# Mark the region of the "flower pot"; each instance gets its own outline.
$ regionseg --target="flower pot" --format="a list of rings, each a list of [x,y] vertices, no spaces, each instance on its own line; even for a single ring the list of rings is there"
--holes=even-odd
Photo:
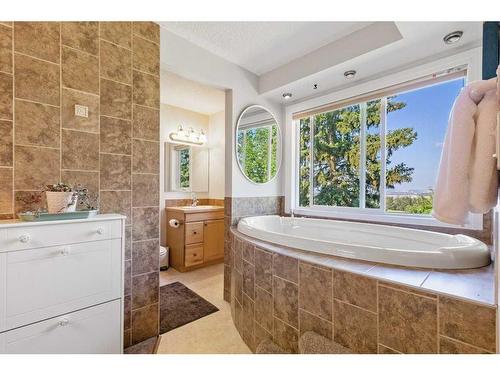
[[[76,210],[77,198],[76,194],[73,192],[52,192],[46,191],[45,194],[46,194],[47,208],[49,213],[54,213],[73,212]]]

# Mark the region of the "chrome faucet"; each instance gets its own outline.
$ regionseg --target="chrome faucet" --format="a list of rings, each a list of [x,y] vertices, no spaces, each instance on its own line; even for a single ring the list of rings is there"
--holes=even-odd
[[[191,195],[192,202],[191,205],[192,207],[196,207],[198,205],[199,201],[197,198],[196,193],[192,192]]]

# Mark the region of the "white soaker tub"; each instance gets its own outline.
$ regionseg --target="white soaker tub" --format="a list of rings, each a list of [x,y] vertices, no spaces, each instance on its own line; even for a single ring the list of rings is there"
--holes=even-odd
[[[465,235],[452,235],[435,232],[383,225],[320,219],[282,217],[278,216],[256,216],[245,218],[240,220],[237,227],[239,232],[248,236],[275,244],[312,252],[367,261],[412,267],[447,269],[462,269],[483,267],[490,263],[490,253],[487,246],[483,242]]]

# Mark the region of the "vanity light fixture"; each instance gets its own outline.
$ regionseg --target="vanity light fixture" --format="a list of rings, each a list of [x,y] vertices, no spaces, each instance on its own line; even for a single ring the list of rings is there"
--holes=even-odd
[[[356,74],[357,73],[356,70],[349,70],[345,72],[344,71],[344,76],[346,79],[350,79],[354,78],[354,77]]]
[[[180,124],[177,132],[171,132],[168,137],[173,141],[178,143],[198,145],[199,146],[203,145],[207,141],[207,137],[202,129],[199,133],[191,128],[186,132]]]
[[[291,98],[292,97],[292,93],[283,93],[282,96],[285,100],[287,100]]]
[[[444,40],[445,44],[453,44],[459,41],[463,35],[463,31],[457,30],[459,31],[455,31],[448,34],[443,37],[443,42]]]

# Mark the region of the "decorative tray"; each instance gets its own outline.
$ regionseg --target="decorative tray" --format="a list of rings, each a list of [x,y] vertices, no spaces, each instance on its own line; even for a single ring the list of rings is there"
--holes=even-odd
[[[18,216],[22,221],[43,221],[60,220],[83,219],[95,216],[98,211],[96,210],[84,210],[80,211],[69,212],[59,213],[37,212],[27,212],[19,213]]]

